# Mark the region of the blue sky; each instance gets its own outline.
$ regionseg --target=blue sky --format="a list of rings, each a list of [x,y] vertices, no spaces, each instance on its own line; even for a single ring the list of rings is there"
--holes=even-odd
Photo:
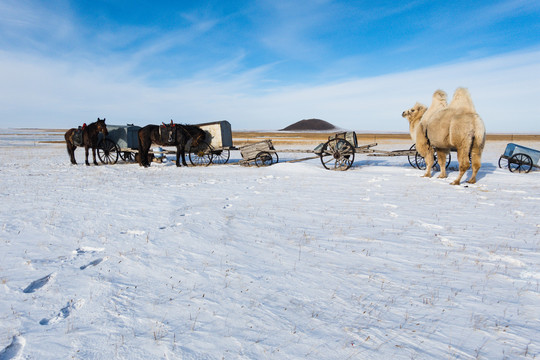
[[[512,0],[486,1],[413,1],[401,3],[394,1],[278,1],[274,0],[244,1],[53,1],[0,0],[0,128],[16,127],[65,128],[104,117],[112,124],[134,123],[142,125],[173,119],[178,122],[195,123],[226,119],[237,129],[269,130],[282,128],[301,119],[321,118],[343,128],[361,131],[408,131],[408,126],[400,113],[418,101],[429,105],[433,91],[442,88],[451,97],[456,87],[468,87],[489,132],[540,132],[540,2]]]

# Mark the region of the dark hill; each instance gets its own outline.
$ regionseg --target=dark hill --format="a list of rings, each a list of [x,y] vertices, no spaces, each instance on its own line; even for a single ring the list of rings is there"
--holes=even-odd
[[[279,130],[282,131],[320,131],[333,130],[338,129],[334,125],[326,121],[318,119],[304,119],[286,127],[286,128]]]

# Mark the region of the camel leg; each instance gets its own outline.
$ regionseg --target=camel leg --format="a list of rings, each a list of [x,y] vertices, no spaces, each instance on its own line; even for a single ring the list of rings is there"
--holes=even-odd
[[[449,151],[450,150],[437,150],[437,158],[439,166],[441,170],[441,172],[438,178],[445,178],[447,177],[446,170],[446,159],[448,155]]]
[[[429,147],[427,153],[424,157],[426,164],[426,171],[423,177],[431,177],[431,172],[434,162],[434,149],[431,147]]]
[[[457,153],[458,157],[459,167],[459,174],[457,179],[450,184],[452,185],[459,185],[462,177],[469,168],[470,167],[469,160],[469,152],[458,149]]]
[[[481,150],[474,146],[471,152],[472,168],[472,173],[471,177],[467,182],[471,184],[477,183],[476,182],[476,177],[479,170],[481,166]]]

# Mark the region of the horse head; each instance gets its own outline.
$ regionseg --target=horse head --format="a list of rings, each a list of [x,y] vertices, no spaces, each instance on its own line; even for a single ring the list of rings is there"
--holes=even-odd
[[[108,131],[105,122],[106,119],[105,118],[101,120],[101,119],[98,118],[96,123],[98,131],[104,133],[102,134],[106,136],[108,135]]]

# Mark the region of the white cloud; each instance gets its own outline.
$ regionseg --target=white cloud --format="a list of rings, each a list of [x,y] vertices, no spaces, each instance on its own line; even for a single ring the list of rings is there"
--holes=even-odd
[[[96,66],[87,62],[81,65],[31,57],[27,55],[0,52],[0,127],[69,127],[105,116],[112,124],[135,123],[141,125],[174,119],[179,122],[195,123],[224,119],[231,121],[234,129],[279,129],[301,119],[315,117],[324,119],[344,128],[362,131],[407,131],[407,125],[400,113],[418,101],[429,104],[434,90],[441,88],[451,95],[458,86],[468,86],[479,113],[485,121],[488,132],[529,132],[540,133],[540,106],[537,98],[540,93],[540,49],[527,52],[514,53],[470,62],[451,64],[407,72],[308,87],[300,85],[272,88],[264,80],[264,67],[240,74],[234,79],[211,80],[207,75],[175,82],[165,88],[152,86],[122,70],[122,63],[105,66]]]

